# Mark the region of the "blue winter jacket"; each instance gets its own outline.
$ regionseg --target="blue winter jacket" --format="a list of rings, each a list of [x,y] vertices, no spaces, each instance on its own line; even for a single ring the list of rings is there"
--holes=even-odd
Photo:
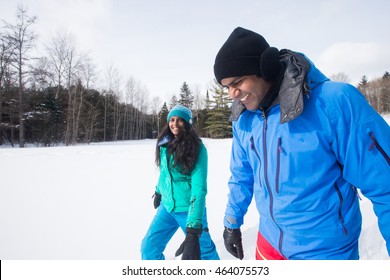
[[[372,201],[378,220],[380,230],[385,240],[388,252],[390,251],[390,128],[383,118],[370,107],[361,93],[354,87],[348,84],[329,81],[305,56],[290,51],[286,55],[287,68],[279,95],[279,102],[265,114],[260,111],[244,111],[233,124],[233,140],[231,158],[231,177],[229,181],[230,192],[224,222],[225,227],[238,228],[243,224],[245,215],[254,195],[260,218],[259,231],[286,259],[359,259],[358,240],[361,230],[362,219],[359,207],[359,199],[356,188],[360,189],[363,195]],[[306,74],[296,58],[303,59],[309,65]],[[287,122],[283,119],[294,113],[298,113]],[[291,91],[293,102],[286,101]],[[296,106],[300,99],[303,107]],[[303,89],[309,87],[306,94]],[[301,83],[298,77],[303,77]]]

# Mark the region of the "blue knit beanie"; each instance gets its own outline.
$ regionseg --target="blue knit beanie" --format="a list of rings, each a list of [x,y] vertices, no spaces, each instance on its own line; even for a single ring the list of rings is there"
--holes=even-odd
[[[175,105],[170,111],[167,117],[167,122],[169,122],[170,118],[173,117],[179,117],[183,119],[188,123],[191,125],[192,125],[192,113],[190,109],[182,105]]]

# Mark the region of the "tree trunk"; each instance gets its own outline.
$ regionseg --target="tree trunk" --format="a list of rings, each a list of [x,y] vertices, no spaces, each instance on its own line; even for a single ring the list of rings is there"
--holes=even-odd
[[[23,88],[22,71],[22,67],[20,64],[19,71],[19,144],[20,148],[23,148],[25,145],[24,126],[24,119],[23,92]],[[20,56],[19,58],[21,62],[22,60],[22,55],[20,52]]]
[[[3,94],[1,88],[2,88],[1,77],[0,78],[0,130],[1,128],[0,133],[0,145],[4,144],[3,143],[3,127],[2,123],[3,107],[2,105],[3,101]]]
[[[71,125],[72,107],[72,99],[73,101],[71,90],[69,85],[68,90],[68,107],[66,124],[65,139],[65,144],[66,146],[70,145],[71,141]]]

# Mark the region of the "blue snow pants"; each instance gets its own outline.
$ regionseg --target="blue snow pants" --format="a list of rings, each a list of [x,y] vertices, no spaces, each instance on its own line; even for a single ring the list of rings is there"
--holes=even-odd
[[[163,253],[168,243],[179,227],[185,232],[187,216],[187,212],[173,213],[174,212],[169,213],[162,204],[158,208],[155,216],[141,244],[141,254],[143,260],[164,260],[165,258]],[[219,256],[216,250],[216,247],[207,229],[208,226],[207,221],[206,208],[203,220],[203,230],[199,240],[201,255],[201,260],[219,260]]]

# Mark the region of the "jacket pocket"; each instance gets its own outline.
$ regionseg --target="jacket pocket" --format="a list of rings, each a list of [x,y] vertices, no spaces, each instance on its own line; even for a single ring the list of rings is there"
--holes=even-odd
[[[254,152],[255,156],[255,159],[253,160],[258,160],[259,166],[259,175],[261,171],[261,161],[260,154],[258,152],[254,143],[254,139],[253,136],[251,136],[250,141],[250,149]],[[262,187],[261,180],[260,178],[259,181],[260,187]]]
[[[345,226],[344,222],[344,218],[342,212],[343,201],[344,201],[343,197],[339,188],[336,183],[334,186],[337,194],[339,198],[338,218],[342,226],[343,231],[346,236],[348,233],[347,228]]]
[[[372,152],[375,146],[379,152],[384,158],[389,165],[390,165],[390,158],[383,149],[376,139],[374,134],[373,132],[369,132],[369,135],[372,141],[371,145],[370,145],[368,150]]]
[[[254,139],[253,136],[251,136],[250,141],[250,147],[251,149],[255,154],[258,160],[261,162],[261,159],[259,154],[256,148],[254,143]]]

